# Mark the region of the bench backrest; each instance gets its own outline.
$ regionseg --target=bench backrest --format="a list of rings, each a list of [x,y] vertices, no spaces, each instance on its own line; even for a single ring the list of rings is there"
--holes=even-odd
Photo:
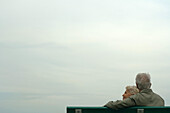
[[[152,107],[150,106],[148,107],[132,107],[124,109],[119,110],[115,110],[104,107],[73,107],[69,106],[71,107],[67,107],[67,113],[170,113],[170,106]]]

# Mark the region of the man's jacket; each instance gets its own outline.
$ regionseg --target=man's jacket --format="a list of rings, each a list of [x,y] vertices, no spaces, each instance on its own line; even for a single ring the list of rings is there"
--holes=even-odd
[[[118,110],[119,109],[128,107],[137,106],[164,106],[164,101],[159,95],[155,93],[150,89],[145,89],[136,94],[131,96],[128,98],[124,100],[120,101],[114,101],[116,102],[111,101],[106,104],[105,107],[107,107]]]

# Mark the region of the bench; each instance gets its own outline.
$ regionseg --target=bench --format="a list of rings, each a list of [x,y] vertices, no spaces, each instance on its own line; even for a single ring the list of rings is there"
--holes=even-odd
[[[105,107],[80,107],[68,106],[67,109],[67,113],[170,113],[170,106],[165,106],[155,107],[151,106],[139,107],[131,107],[119,110],[115,110]]]

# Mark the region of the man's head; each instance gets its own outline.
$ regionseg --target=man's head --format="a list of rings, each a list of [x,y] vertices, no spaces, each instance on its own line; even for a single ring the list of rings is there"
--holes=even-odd
[[[149,89],[151,86],[151,81],[150,83],[151,79],[150,81],[150,75],[147,73],[138,73],[136,77],[136,85],[137,87],[140,91],[144,89]]]
[[[123,100],[129,97],[130,96],[135,94],[139,92],[138,88],[135,86],[128,86],[127,85],[126,90],[122,96],[123,96]]]

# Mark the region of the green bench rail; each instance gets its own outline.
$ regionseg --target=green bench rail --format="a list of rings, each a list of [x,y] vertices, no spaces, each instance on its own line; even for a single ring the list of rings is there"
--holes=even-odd
[[[67,113],[170,113],[170,106],[165,106],[155,107],[151,106],[139,107],[131,107],[119,110],[114,110],[109,108],[103,107],[73,107],[69,106],[68,108],[67,106]]]

